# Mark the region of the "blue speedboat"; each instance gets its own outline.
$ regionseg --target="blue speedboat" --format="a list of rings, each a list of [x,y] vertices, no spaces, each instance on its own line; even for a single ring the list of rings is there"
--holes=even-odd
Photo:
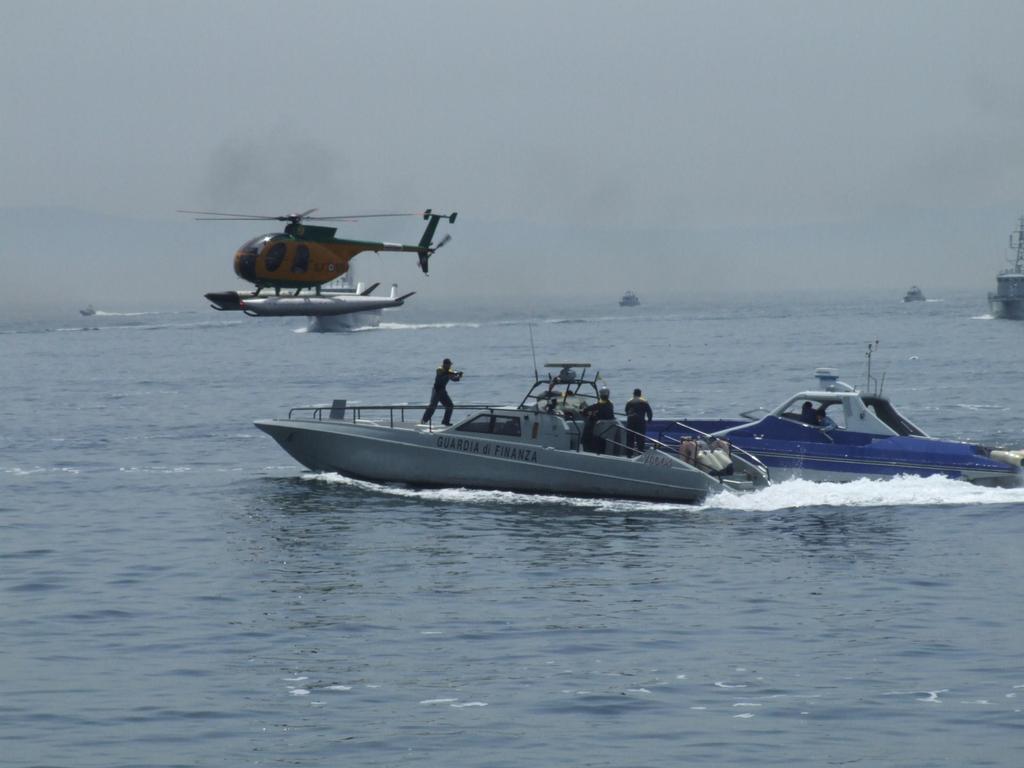
[[[649,423],[648,435],[665,443],[678,444],[683,454],[689,437],[712,434],[758,457],[769,469],[772,481],[799,478],[817,481],[847,481],[861,478],[884,479],[900,475],[941,475],[982,485],[1007,487],[1021,485],[1024,451],[999,449],[958,441],[930,437],[896,410],[888,399],[879,394],[867,395],[840,381],[832,369],[817,369],[818,388],[797,393],[763,415],[752,412],[741,414],[742,419],[698,420],[656,420]]]

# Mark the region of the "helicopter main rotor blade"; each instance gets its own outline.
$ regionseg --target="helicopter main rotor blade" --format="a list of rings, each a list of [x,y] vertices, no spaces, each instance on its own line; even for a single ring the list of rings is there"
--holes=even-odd
[[[215,220],[242,221],[246,220],[279,221],[289,221],[297,223],[304,220],[317,221],[357,221],[361,219],[391,217],[398,217],[421,216],[423,212],[409,212],[362,214],[331,216],[310,216],[319,209],[315,208],[303,212],[286,215],[267,215],[178,209],[176,212],[196,215],[196,220]]]
[[[206,211],[186,210],[180,209],[176,212],[190,214],[198,214],[197,220],[265,220],[288,221],[300,221],[318,209],[314,208],[301,213],[282,215],[245,214],[237,213]]]
[[[320,221],[356,221],[361,219],[372,218],[395,217],[421,216],[423,212],[402,212],[398,213],[388,213],[362,214],[338,216],[312,216],[304,217],[309,220]]]
[[[176,212],[188,214],[198,214],[197,220],[282,220],[281,216],[273,216],[253,214],[242,214],[204,211],[184,210],[180,209]]]

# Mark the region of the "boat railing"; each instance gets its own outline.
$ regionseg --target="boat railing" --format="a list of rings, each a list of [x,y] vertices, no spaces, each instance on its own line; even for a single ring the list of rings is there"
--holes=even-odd
[[[673,423],[698,438],[710,443],[715,440],[723,440],[729,444],[729,449],[731,454],[740,456],[743,460],[764,471],[767,475],[768,469],[759,458],[737,446],[726,438],[707,433],[683,422],[677,421]],[[674,447],[677,451],[684,438],[680,438],[674,442]],[[670,441],[672,438],[665,438]]]
[[[620,421],[616,419],[597,422],[599,426],[595,428],[594,437],[603,439],[607,445],[611,445],[614,449],[611,454],[631,456],[636,450],[629,445],[628,436],[643,440],[645,444],[653,445],[657,449],[670,453],[676,453],[679,444],[673,445],[651,437],[645,433],[631,429]],[[620,431],[627,436],[627,442],[624,443],[608,435]],[[633,440],[635,445],[638,440]]]
[[[608,455],[631,457],[637,453],[635,448],[629,444],[628,436],[643,440],[645,445],[651,445],[661,451],[671,454],[676,454],[678,446],[670,444],[649,436],[645,433],[632,430],[617,418],[613,420],[600,420],[595,427],[593,437],[604,441],[605,445],[604,453]],[[583,434],[578,419],[567,419],[566,424],[571,430],[575,438],[574,444],[578,452],[592,452],[584,445]],[[619,431],[626,436],[626,443],[609,436]],[[634,446],[639,440],[633,440]]]
[[[723,485],[727,480],[722,475],[733,475],[732,462],[738,460],[741,469],[753,483],[758,484],[758,477],[766,479],[770,476],[768,469],[759,459],[729,442],[723,438],[708,434],[684,424],[679,425],[691,431],[705,442],[708,449],[714,449],[717,440],[728,444],[729,464],[725,467],[717,467],[707,462],[702,451],[696,448],[689,454],[683,450],[683,438],[674,442],[660,440],[631,429],[619,423],[618,427],[627,435],[643,438],[646,444],[653,445],[655,449],[678,458],[715,479]],[[630,456],[635,453],[635,449],[605,435],[613,428],[610,422],[603,432],[594,436],[605,438],[607,452],[607,444],[613,445],[612,454]]]
[[[294,407],[289,409],[288,419],[303,419],[319,421],[348,421],[354,423],[358,421],[373,421],[379,423],[386,423],[393,428],[396,423],[419,422],[423,413],[427,408],[428,404],[384,404],[352,405],[343,400],[337,400],[329,404]],[[490,411],[509,407],[490,404],[456,404],[453,411]]]
[[[620,451],[622,455],[630,456],[635,449],[628,445],[628,436],[631,435],[635,438],[642,439],[645,444],[650,444],[658,449],[671,453],[675,451],[673,447],[655,438],[649,437],[645,433],[630,429],[630,428],[617,420],[617,425],[608,423],[604,430],[599,434],[594,436],[603,438],[606,442],[611,444]],[[616,429],[620,429],[627,437],[627,443],[623,443],[606,436],[610,432]],[[633,440],[635,445],[637,440]]]
[[[559,399],[564,403],[568,397],[580,398],[585,401],[597,401],[599,397],[599,382],[595,379],[588,379],[581,376],[575,379],[564,382],[553,379],[537,379],[533,385],[520,402],[519,408],[528,408],[534,405],[543,409],[541,401],[552,403],[556,409]],[[556,390],[555,387],[565,387],[565,390]],[[537,393],[538,388],[541,392]]]

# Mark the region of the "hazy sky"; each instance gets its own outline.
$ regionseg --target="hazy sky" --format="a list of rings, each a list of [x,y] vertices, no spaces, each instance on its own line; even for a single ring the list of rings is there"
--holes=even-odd
[[[521,291],[542,268],[593,291],[671,290],[671,285],[751,290],[786,285],[814,286],[823,269],[851,288],[871,286],[884,270],[886,291],[915,283],[988,287],[1002,263],[1007,236],[1024,204],[1024,2],[727,2],[458,2],[253,2],[34,2],[0,0],[0,180],[0,209],[57,206],[148,221],[176,219],[177,207],[278,213],[315,207],[325,214],[432,208],[460,210],[452,244],[435,261],[431,290],[467,290],[485,280]],[[232,231],[210,236],[221,252],[201,255],[210,273],[181,275],[181,291],[234,287],[230,249],[255,231],[230,225]],[[24,292],[18,267],[4,262],[5,295]],[[384,239],[416,240],[417,226],[404,224]],[[403,262],[404,282],[417,289],[418,274]],[[17,263],[19,255],[0,246],[0,260]],[[133,259],[148,256],[143,242]]]

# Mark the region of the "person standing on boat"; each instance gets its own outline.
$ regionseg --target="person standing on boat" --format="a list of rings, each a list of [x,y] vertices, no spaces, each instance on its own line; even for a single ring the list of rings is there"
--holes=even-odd
[[[626,443],[630,456],[642,453],[645,449],[646,442],[645,438],[647,422],[653,419],[653,412],[648,402],[642,395],[641,389],[637,388],[633,390],[633,398],[626,403],[625,410],[627,425]]]
[[[596,425],[598,421],[615,420],[614,407],[610,400],[610,390],[602,385],[598,392],[598,401],[582,409],[581,413],[586,419],[581,440],[585,449],[600,454],[604,452],[606,445],[605,437],[594,435]]]
[[[446,390],[447,385],[449,381],[460,381],[463,375],[461,371],[451,371],[452,362],[449,358],[445,358],[441,366],[437,368],[429,404],[420,422],[425,424],[430,421],[439,403],[445,406],[445,411],[442,424],[450,427],[454,405]]]

